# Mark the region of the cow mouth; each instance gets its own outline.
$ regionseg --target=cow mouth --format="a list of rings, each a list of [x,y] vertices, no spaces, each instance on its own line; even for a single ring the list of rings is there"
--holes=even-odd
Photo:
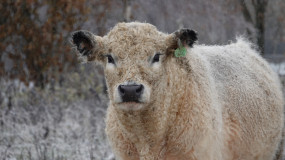
[[[120,109],[127,110],[139,110],[144,107],[143,106],[144,103],[137,101],[132,101],[130,102],[125,102],[117,103],[117,105]]]
[[[135,101],[125,101],[118,103],[121,104],[135,104],[144,103],[138,100]]]

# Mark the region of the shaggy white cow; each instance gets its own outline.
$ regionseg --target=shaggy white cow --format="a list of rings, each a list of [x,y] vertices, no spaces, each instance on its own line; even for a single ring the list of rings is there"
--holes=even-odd
[[[110,101],[107,114],[107,125],[106,132],[117,159],[132,160],[155,160],[159,159],[168,160],[257,160],[272,160],[275,156],[281,137],[283,125],[283,101],[280,84],[277,76],[268,65],[256,52],[249,43],[242,39],[238,39],[236,43],[223,46],[216,46],[194,45],[197,38],[196,32],[189,29],[183,29],[171,34],[167,34],[157,31],[156,27],[146,23],[131,22],[133,23],[119,23],[104,37],[96,36],[87,31],[78,31],[72,34],[73,43],[77,48],[78,52],[89,61],[96,61],[104,66]]]

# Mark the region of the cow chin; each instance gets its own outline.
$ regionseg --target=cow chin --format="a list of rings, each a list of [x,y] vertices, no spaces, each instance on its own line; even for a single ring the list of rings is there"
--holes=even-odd
[[[121,103],[117,103],[116,106],[120,109],[126,111],[138,111],[143,109],[145,105],[144,103],[134,102],[125,102]]]

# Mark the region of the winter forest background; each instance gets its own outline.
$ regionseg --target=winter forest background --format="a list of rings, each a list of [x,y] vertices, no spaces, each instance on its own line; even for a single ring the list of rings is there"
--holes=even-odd
[[[88,30],[101,36],[107,33],[116,23],[124,21],[138,21],[151,23],[164,32],[171,33],[180,28],[191,28],[197,31],[200,44],[227,44],[234,40],[238,34],[249,38],[260,50],[261,54],[269,61],[273,69],[279,74],[284,85],[285,67],[284,59],[285,49],[285,0],[279,0],[186,0],[79,0],[75,1],[67,0],[0,0],[0,119],[0,160],[93,160],[114,159],[105,137],[104,130],[104,119],[108,101],[107,96],[103,70],[94,64],[79,64],[70,47],[69,38],[71,32],[81,29]]]

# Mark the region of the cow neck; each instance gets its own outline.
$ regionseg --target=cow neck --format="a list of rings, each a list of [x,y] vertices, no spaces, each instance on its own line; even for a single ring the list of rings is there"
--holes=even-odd
[[[122,127],[123,130],[124,128],[124,133],[128,134],[127,136],[132,138],[130,140],[134,142],[139,141],[143,141],[148,142],[155,143],[156,140],[162,139],[161,135],[165,132],[166,128],[167,120],[163,114],[165,114],[164,108],[164,104],[156,102],[155,103],[151,103],[147,106],[144,107],[145,109],[137,111],[130,111],[116,110],[117,114],[116,115],[119,121],[119,123]]]

